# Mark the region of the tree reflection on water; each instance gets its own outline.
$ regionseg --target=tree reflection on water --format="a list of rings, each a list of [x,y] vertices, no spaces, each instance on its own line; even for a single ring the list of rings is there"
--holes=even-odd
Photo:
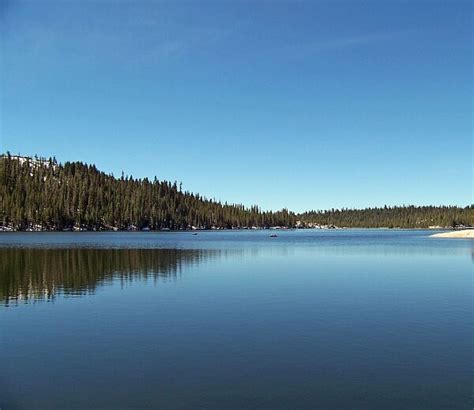
[[[61,249],[21,248],[0,248],[0,302],[5,305],[22,301],[29,301],[50,300],[61,294],[67,296],[78,296],[94,293],[98,286],[117,280],[125,282],[130,282],[152,278],[164,280],[177,278],[183,268],[198,264],[204,259],[217,256],[218,250],[143,249],[98,249],[76,248]]]

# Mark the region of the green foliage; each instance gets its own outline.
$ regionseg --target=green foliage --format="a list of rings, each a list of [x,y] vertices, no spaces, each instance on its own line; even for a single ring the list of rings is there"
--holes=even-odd
[[[263,212],[256,205],[246,209],[243,205],[222,203],[182,190],[181,184],[164,181],[132,178],[123,175],[119,179],[99,171],[95,166],[77,162],[58,163],[55,158],[44,159],[7,156],[0,157],[0,224],[22,230],[37,227],[50,230],[77,228],[92,230],[113,229],[155,229],[223,228],[264,227],[277,226],[294,227],[299,220],[299,226],[308,226],[316,224],[343,227],[355,227],[426,228],[430,226],[445,226],[474,225],[474,207],[436,206],[404,206],[376,208],[311,211],[297,215],[285,209],[277,212]]]
[[[474,208],[472,205],[464,208],[453,206],[401,206],[377,208],[369,208],[360,210],[356,209],[344,209],[340,210],[336,209],[321,211],[312,211],[304,213],[299,216],[302,222],[323,225],[334,225],[340,227],[369,228],[426,228],[434,226],[446,227],[469,226],[474,225]]]
[[[77,227],[94,230],[109,229],[187,229],[191,227],[206,228],[218,227],[223,228],[283,226],[293,226],[296,222],[296,215],[285,209],[277,212],[263,212],[256,206],[247,209],[242,205],[230,205],[207,199],[197,194],[182,191],[176,182],[142,179],[136,179],[122,175],[119,179],[98,171],[96,167],[79,162],[66,162],[63,166],[54,159],[33,159],[7,156],[0,158],[0,177],[2,183],[0,187],[0,222],[5,226],[12,226],[16,229],[27,229],[39,225],[45,229],[53,230]]]

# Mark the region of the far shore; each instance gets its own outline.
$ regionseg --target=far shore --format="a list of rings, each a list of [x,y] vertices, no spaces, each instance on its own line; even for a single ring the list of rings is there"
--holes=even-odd
[[[444,238],[470,238],[474,239],[474,229],[463,229],[465,230],[460,230],[441,233],[437,233],[432,235],[429,236],[431,237]]]

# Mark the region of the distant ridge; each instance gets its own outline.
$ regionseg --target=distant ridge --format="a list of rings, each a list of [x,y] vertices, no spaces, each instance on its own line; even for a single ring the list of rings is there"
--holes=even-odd
[[[278,211],[261,211],[258,206],[246,207],[242,205],[222,203],[183,190],[177,182],[143,179],[135,179],[122,175],[119,179],[100,171],[95,166],[79,162],[58,163],[54,157],[49,159],[34,157],[14,156],[7,153],[0,157],[0,230],[158,230],[284,228],[335,228],[339,227],[382,228],[428,228],[474,226],[474,207],[438,206],[401,206],[377,208],[313,211],[297,214],[286,209]]]

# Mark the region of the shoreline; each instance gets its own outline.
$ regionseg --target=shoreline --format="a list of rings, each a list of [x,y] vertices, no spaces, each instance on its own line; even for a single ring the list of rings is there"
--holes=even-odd
[[[431,237],[451,237],[474,238],[474,227],[470,227],[466,229],[453,230],[447,227],[431,228],[407,227],[333,227],[329,228],[325,227],[318,228],[302,227],[256,227],[226,228],[172,229],[83,229],[15,229],[0,227],[0,234],[3,233],[152,233],[203,232],[260,231],[320,231],[375,230],[400,231],[444,231],[429,235]]]
[[[474,229],[462,229],[464,230],[452,231],[448,232],[438,233],[431,235],[430,236],[430,237],[439,238],[459,238],[470,239],[474,239]]]

